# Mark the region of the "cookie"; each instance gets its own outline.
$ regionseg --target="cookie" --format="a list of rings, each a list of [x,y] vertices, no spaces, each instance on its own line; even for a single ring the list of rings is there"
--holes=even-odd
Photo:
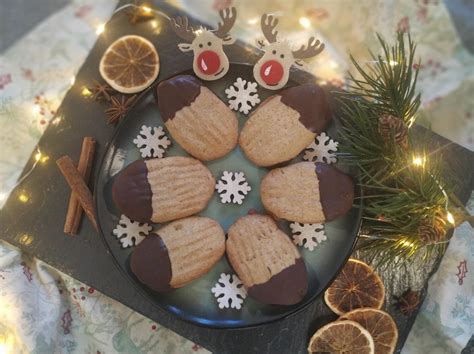
[[[161,228],[155,233],[149,235],[135,248],[131,256],[130,265],[132,271],[139,280],[150,288],[156,291],[165,291],[183,286],[207,273],[212,267],[221,258],[225,251],[225,235],[223,229],[215,220],[205,217],[194,216],[174,221]]]
[[[269,212],[279,218],[302,223],[321,223],[335,219],[347,213],[352,207],[354,195],[354,184],[351,178],[332,166],[322,163],[303,162],[272,170],[264,177],[261,183],[261,199],[264,206]]]
[[[259,166],[272,166],[292,159],[313,142],[317,134],[323,131],[329,124],[331,120],[330,110],[323,89],[315,84],[304,84],[283,91],[266,99],[251,115],[245,124],[240,134],[239,144],[248,159]]]
[[[298,251],[287,235],[281,230],[270,216],[253,214],[241,217],[228,229],[228,238],[226,242],[226,251],[229,261],[246,288],[249,295],[260,302],[268,304],[291,305],[300,302],[304,297],[307,291],[308,283],[306,267]]]
[[[186,151],[193,156],[204,161],[213,160],[224,156],[236,146],[238,137],[238,123],[236,115],[211,91],[192,75],[181,75],[159,83],[157,90],[157,101],[161,116],[167,129],[176,142]]]
[[[192,215],[205,209],[214,192],[215,181],[210,171],[198,160],[187,157],[168,157],[159,159],[139,160],[132,163],[119,173],[112,186],[112,197],[118,209],[129,218],[136,221],[161,223]]]

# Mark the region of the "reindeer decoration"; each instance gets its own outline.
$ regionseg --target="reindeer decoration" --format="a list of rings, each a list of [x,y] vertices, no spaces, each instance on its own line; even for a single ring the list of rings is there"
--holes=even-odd
[[[194,51],[193,69],[196,75],[200,78],[207,81],[216,80],[222,77],[228,72],[229,66],[229,62],[227,57],[223,50],[223,46],[233,44],[235,41],[229,33],[235,22],[236,18],[236,9],[233,7],[224,10],[220,10],[219,14],[222,20],[218,25],[217,29],[212,31],[202,27],[196,31],[191,27],[188,27],[188,19],[185,17],[178,17],[175,19],[171,19],[172,28],[178,36],[188,42],[178,44],[179,49],[183,52]]]
[[[269,44],[264,46],[263,41],[259,41],[260,46],[265,52],[263,56],[255,65],[253,70],[253,74],[259,85],[271,90],[276,90],[285,86],[288,80],[290,67],[293,65],[303,66],[300,60],[315,56],[322,52],[324,48],[324,44],[312,37],[308,41],[307,46],[303,45],[296,51],[291,50],[289,43],[285,41],[281,42],[277,40],[278,31],[274,30],[278,23],[278,19],[271,15],[264,14],[261,18],[261,28],[264,35]]]

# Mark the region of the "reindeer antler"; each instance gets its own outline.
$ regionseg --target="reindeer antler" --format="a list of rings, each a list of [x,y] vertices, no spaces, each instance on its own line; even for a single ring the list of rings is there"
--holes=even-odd
[[[180,16],[175,19],[170,19],[172,29],[179,37],[189,42],[191,42],[195,39],[196,35],[192,27],[188,27],[188,19],[189,18]]]
[[[308,41],[308,42],[307,46],[303,45],[302,44],[301,48],[295,51],[292,51],[294,59],[303,59],[312,57],[317,55],[323,51],[325,47],[324,43],[322,43],[318,40],[317,40],[313,37],[311,37]]]
[[[223,22],[219,22],[218,27],[214,32],[215,35],[220,38],[225,38],[228,34],[230,30],[233,26],[236,20],[236,14],[237,12],[235,7],[230,7],[232,8],[227,8],[219,11],[219,14]]]
[[[278,23],[278,18],[277,18],[272,15],[263,14],[261,18],[261,28],[263,33],[265,37],[269,43],[273,43],[277,41],[277,37],[278,33],[275,29]]]

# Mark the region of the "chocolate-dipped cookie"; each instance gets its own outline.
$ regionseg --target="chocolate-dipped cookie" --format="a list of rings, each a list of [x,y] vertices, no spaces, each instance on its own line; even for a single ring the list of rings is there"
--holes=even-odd
[[[119,210],[131,219],[136,221],[161,223],[192,215],[199,212],[205,208],[213,194],[215,184],[215,180],[208,168],[199,161],[188,157],[168,157],[160,159],[139,160],[132,163],[119,173],[112,186],[112,197]]]
[[[267,304],[290,305],[300,302],[306,294],[308,285],[307,272],[304,262],[295,246],[284,232],[280,230],[272,218],[268,216],[255,214],[241,217],[228,229],[228,238],[226,242],[226,251],[229,261],[246,288],[249,295],[258,301]]]
[[[156,291],[165,291],[183,286],[207,273],[217,261],[221,258],[225,251],[225,234],[219,223],[209,218],[195,216],[173,221],[145,238],[133,251],[130,262],[131,270],[143,284]]]
[[[245,124],[240,134],[239,143],[246,156],[258,166],[272,166],[290,160],[295,157],[313,141],[318,133],[322,132],[329,124],[331,120],[330,110],[323,89],[315,84],[305,84],[284,90],[279,93],[268,98],[253,112]]]
[[[332,166],[323,163],[301,162],[289,166],[272,170],[262,179],[260,192],[263,205],[269,212],[279,218],[302,223],[319,223],[330,221],[347,213],[353,205],[354,191],[354,184],[351,178]]]
[[[236,146],[238,137],[238,122],[236,116],[217,96],[194,77],[189,75],[180,75],[162,82],[158,85],[156,98],[161,115],[167,129],[176,142],[191,155],[203,161],[213,160],[224,156]]]

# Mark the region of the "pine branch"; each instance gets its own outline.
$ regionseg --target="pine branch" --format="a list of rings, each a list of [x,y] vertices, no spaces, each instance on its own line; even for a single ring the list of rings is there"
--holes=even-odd
[[[357,206],[363,208],[363,232],[369,235],[368,241],[364,242],[363,249],[373,252],[383,252],[386,262],[398,258],[408,258],[418,252],[424,252],[424,256],[429,257],[446,245],[446,240],[430,239],[443,237],[448,226],[445,220],[447,214],[448,196],[441,173],[442,159],[434,156],[427,160],[428,153],[415,150],[411,135],[411,130],[408,130],[408,142],[402,144],[397,142],[394,135],[382,135],[381,124],[381,117],[393,116],[389,122],[395,121],[399,126],[397,118],[401,119],[406,126],[410,127],[413,123],[420,105],[420,94],[415,93],[419,63],[415,65],[414,60],[416,47],[408,34],[408,42],[403,33],[398,33],[396,44],[390,47],[381,36],[377,35],[381,48],[382,55],[369,54],[373,58],[366,68],[350,56],[358,75],[349,74],[349,92],[335,92],[340,108],[340,119],[341,123],[340,136],[341,147],[339,156],[342,161],[357,166],[360,172],[358,177],[360,185],[364,190],[364,196],[356,200]],[[427,141],[418,141],[416,145],[429,146]]]

